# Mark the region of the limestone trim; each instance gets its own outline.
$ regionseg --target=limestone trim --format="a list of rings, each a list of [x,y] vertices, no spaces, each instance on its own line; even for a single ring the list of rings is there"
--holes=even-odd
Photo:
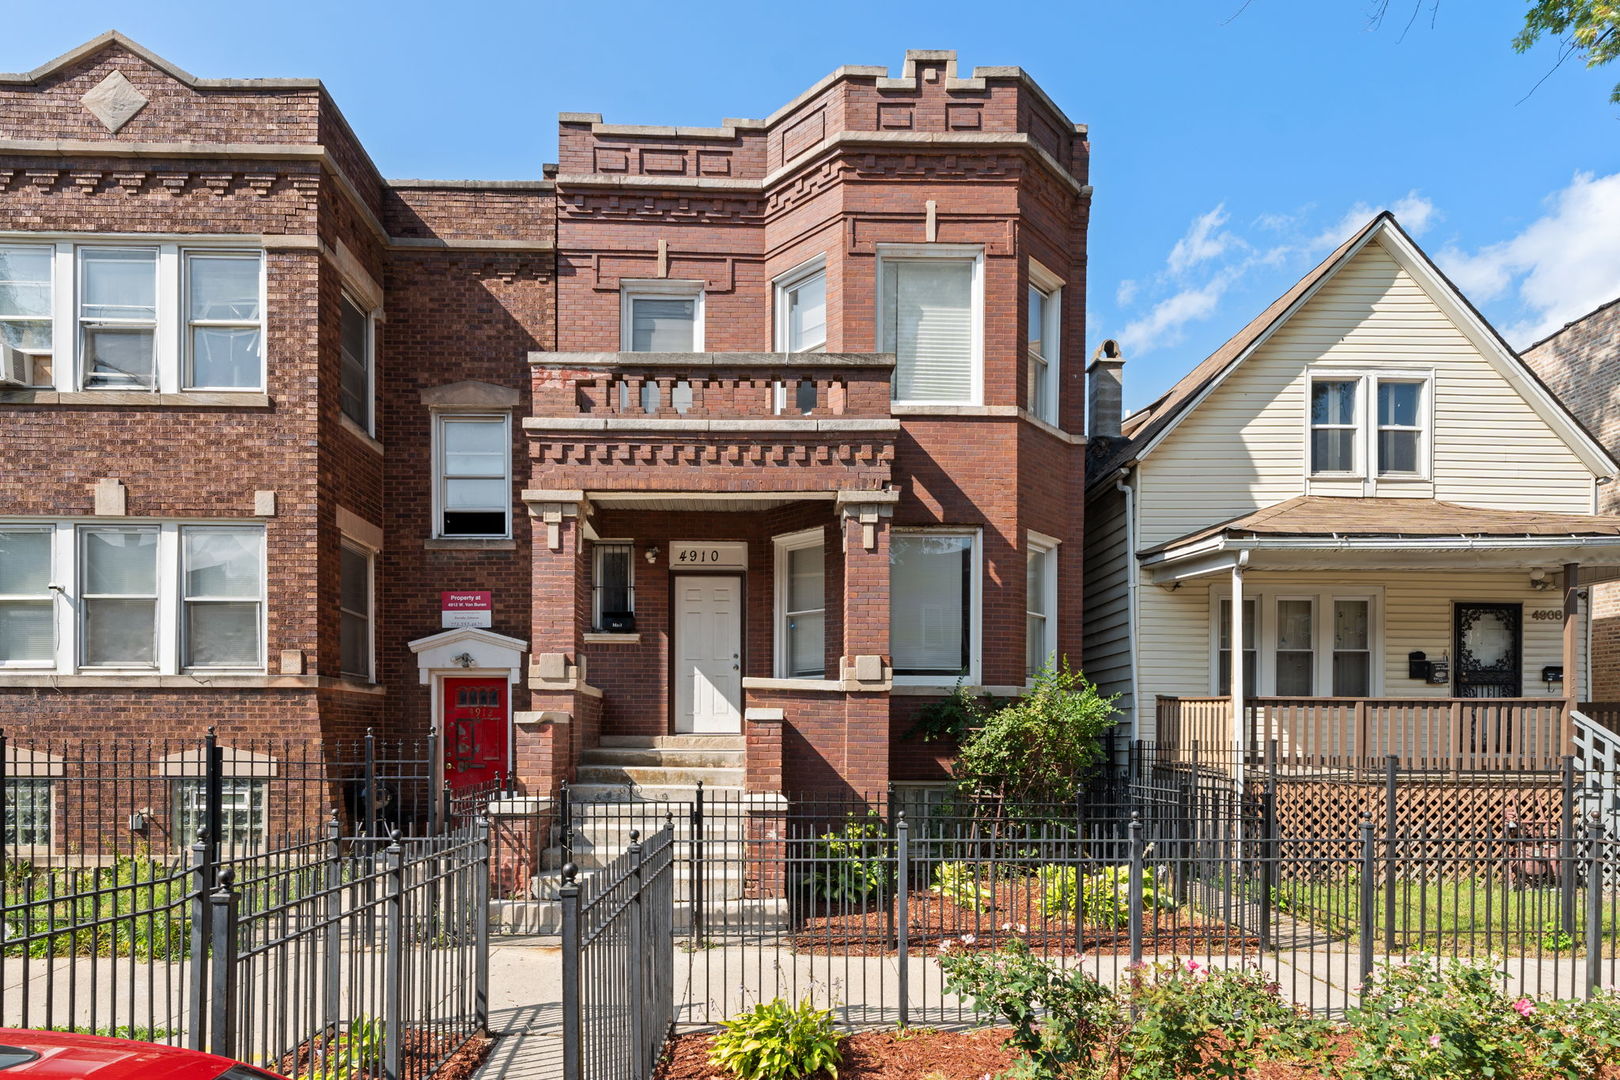
[[[268,408],[273,404],[271,397],[265,393],[225,391],[162,393],[122,391],[0,390],[0,405],[59,405],[121,407],[193,408],[238,408],[245,409]]]
[[[36,675],[0,674],[0,687],[6,688],[169,689],[203,689],[334,690],[383,696],[387,693],[384,686],[343,678],[307,675],[136,675],[120,674],[98,675]]]
[[[819,353],[749,352],[647,353],[621,352],[560,352],[530,351],[527,358],[531,366],[562,369],[631,368],[665,367],[685,369],[704,367],[734,368],[751,367],[774,368],[866,368],[891,369],[896,363],[894,353]]]
[[[523,395],[521,391],[508,387],[476,380],[465,380],[420,390],[421,403],[431,409],[512,410],[522,405]]]
[[[337,506],[335,510],[335,522],[340,533],[347,538],[379,553],[383,549],[384,535],[382,528],[370,522],[342,506]]]

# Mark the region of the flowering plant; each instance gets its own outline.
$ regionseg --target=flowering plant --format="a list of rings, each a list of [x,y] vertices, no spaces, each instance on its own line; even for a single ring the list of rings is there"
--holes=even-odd
[[[1441,1080],[1462,1076],[1503,1077],[1522,1075],[1535,1056],[1542,1019],[1536,1002],[1502,992],[1503,972],[1492,963],[1458,960],[1442,963],[1435,957],[1420,956],[1408,963],[1382,964],[1363,989],[1359,1005],[1346,1011],[1346,1020],[1359,1034],[1346,1071],[1365,1080]]]

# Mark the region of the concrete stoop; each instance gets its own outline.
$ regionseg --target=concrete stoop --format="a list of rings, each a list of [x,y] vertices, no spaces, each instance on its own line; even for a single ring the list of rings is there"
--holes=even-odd
[[[755,931],[763,934],[781,932],[789,926],[787,902],[784,898],[759,898],[705,902],[704,923],[706,930]],[[556,900],[536,900],[524,901],[503,900],[490,902],[490,933],[494,935],[517,936],[557,936],[561,930],[561,903]],[[678,934],[691,930],[693,908],[690,902],[677,902],[674,908],[674,928]]]

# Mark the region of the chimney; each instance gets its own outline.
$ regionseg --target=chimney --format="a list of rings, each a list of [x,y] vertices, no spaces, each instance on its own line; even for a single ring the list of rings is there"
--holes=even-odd
[[[1097,348],[1087,369],[1087,434],[1090,439],[1121,438],[1122,407],[1122,379],[1124,362],[1118,342],[1113,339],[1105,339]]]

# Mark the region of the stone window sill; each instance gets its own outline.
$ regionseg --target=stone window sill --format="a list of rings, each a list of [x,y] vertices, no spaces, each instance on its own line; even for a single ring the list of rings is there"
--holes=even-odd
[[[342,427],[379,454],[384,452],[383,444],[367,432],[347,415],[340,412],[339,419]]]
[[[627,633],[587,632],[582,639],[589,644],[636,644],[640,642],[641,636],[639,632]]]
[[[433,551],[515,551],[517,545],[514,539],[444,538],[430,538],[423,541],[424,550]]]
[[[268,408],[272,403],[268,394],[254,391],[197,391],[173,393],[160,393],[129,391],[61,391],[45,389],[0,390],[0,404],[15,405],[59,405],[162,408]]]

